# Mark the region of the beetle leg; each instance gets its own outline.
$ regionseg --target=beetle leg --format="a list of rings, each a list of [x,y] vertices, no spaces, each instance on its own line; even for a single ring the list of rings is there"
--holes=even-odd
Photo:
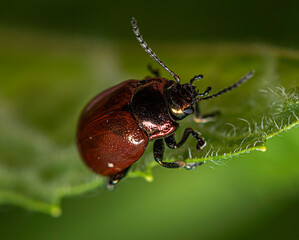
[[[164,139],[166,143],[169,148],[174,149],[181,147],[185,142],[191,133],[196,140],[197,140],[197,144],[196,147],[198,151],[200,151],[205,147],[206,143],[207,142],[203,139],[205,138],[200,137],[200,133],[191,128],[186,128],[184,132],[183,136],[179,143],[176,142],[174,134],[173,134],[169,136]]]
[[[152,74],[156,77],[160,77],[160,73],[158,69],[153,69],[151,65],[152,64],[148,64],[148,69],[150,72]]]
[[[169,162],[163,162],[164,145],[163,140],[164,139],[159,139],[154,142],[154,155],[155,161],[161,165],[162,166],[166,168],[177,168],[184,167],[186,165],[183,161]]]
[[[198,123],[206,123],[211,121],[215,121],[217,119],[214,117],[220,114],[220,111],[215,111],[209,114],[201,115],[199,107],[199,103],[197,103],[199,102],[195,103],[195,114],[193,116],[194,121]]]
[[[186,128],[184,132],[183,136],[179,143],[176,142],[174,134],[173,134],[169,136],[164,139],[166,144],[169,148],[174,149],[178,148],[183,145],[191,133],[196,140],[197,140],[197,144],[196,147],[198,151],[200,151],[205,147],[206,143],[202,137],[200,137],[200,133],[196,131],[191,128]],[[177,161],[173,163],[178,163],[180,166],[185,168],[188,170],[194,169],[198,166],[204,163],[202,162],[190,163],[186,163],[182,161]]]
[[[108,190],[114,190],[117,183],[124,177],[125,177],[128,172],[128,170],[129,170],[131,166],[114,175],[108,177],[106,181],[106,186]]]

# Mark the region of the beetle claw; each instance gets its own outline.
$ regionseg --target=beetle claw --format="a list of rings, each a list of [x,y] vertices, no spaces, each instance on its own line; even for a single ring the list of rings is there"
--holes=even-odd
[[[115,183],[111,182],[108,178],[106,181],[106,187],[108,191],[112,191],[115,190],[116,186],[117,183]]]
[[[205,142],[203,138],[200,138],[197,143],[196,148],[199,153],[206,145],[206,140]]]
[[[175,161],[174,163],[178,164],[179,166],[185,168],[187,170],[192,170],[196,168],[196,167],[201,165],[205,162],[198,162],[190,163],[186,163],[183,161]]]
[[[177,161],[173,162],[175,163],[181,167],[185,167],[184,168],[186,167],[186,163],[183,161]]]
[[[196,168],[196,167],[201,165],[205,162],[194,162],[196,163],[192,163],[186,164],[184,168],[188,170],[192,170]]]

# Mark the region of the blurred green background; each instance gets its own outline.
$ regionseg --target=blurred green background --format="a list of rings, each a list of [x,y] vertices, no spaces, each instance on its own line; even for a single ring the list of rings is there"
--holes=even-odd
[[[150,184],[141,179],[129,179],[123,182],[116,191],[111,193],[101,189],[82,196],[65,199],[62,205],[64,211],[62,216],[57,219],[43,214],[29,212],[15,207],[7,206],[0,208],[0,233],[4,239],[80,239],[85,238],[96,239],[233,239],[298,238],[299,192],[298,160],[299,156],[298,128],[268,141],[266,153],[256,152],[233,159],[223,166],[209,165],[192,172],[167,170],[158,167],[154,168],[155,181]],[[206,1],[70,1],[63,0],[43,1],[30,0],[26,1],[12,1],[1,1],[0,14],[0,31],[2,41],[7,35],[16,34],[54,36],[65,36],[73,38],[87,38],[95,41],[104,40],[116,45],[125,41],[136,45],[136,49],[141,51],[131,31],[129,22],[132,16],[136,17],[146,40],[156,42],[226,42],[264,43],[299,49],[299,1],[222,1],[218,0]],[[42,42],[39,44],[46,47],[48,43]],[[110,82],[104,82],[102,86],[107,86]],[[148,74],[144,67],[144,75]]]

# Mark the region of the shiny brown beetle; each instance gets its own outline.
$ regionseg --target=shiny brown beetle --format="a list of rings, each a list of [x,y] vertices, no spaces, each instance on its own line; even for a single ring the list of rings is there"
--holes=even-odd
[[[182,138],[177,144],[174,133],[180,125],[176,122],[195,112],[195,121],[205,121],[215,114],[200,115],[198,105],[200,101],[207,100],[216,97],[237,87],[248,79],[253,75],[252,71],[236,83],[215,94],[207,96],[211,90],[209,86],[204,93],[200,93],[193,84],[195,80],[202,79],[204,75],[197,75],[189,81],[190,83],[181,84],[179,76],[169,69],[156,55],[143,40],[138,28],[136,20],[133,18],[131,23],[137,39],[148,54],[152,57],[167,71],[173,76],[175,81],[166,79],[160,77],[157,71],[151,71],[156,77],[143,80],[129,80],[119,84],[101,93],[91,100],[84,110],[79,121],[77,133],[77,144],[82,157],[89,168],[101,175],[108,177],[107,185],[110,189],[116,184],[125,176],[132,164],[142,156],[149,141],[155,141],[153,150],[155,160],[162,166],[168,168],[181,168],[192,169],[202,164],[202,162],[192,163],[185,163],[184,161],[166,162],[163,161],[164,146],[163,139],[169,148],[173,149],[178,148],[184,144],[190,134],[198,141],[196,147],[199,152],[206,144],[204,140],[197,131],[191,128],[186,128]]]

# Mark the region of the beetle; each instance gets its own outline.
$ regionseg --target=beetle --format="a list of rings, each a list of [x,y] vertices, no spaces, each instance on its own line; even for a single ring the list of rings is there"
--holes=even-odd
[[[195,81],[203,78],[203,75],[197,75],[192,78],[189,83],[181,84],[180,78],[164,64],[148,46],[141,36],[136,20],[132,18],[131,24],[138,41],[147,53],[167,71],[173,76],[174,80],[170,80],[160,77],[159,73],[150,68],[155,77],[149,78],[142,80],[128,80],[110,88],[102,92],[93,98],[87,105],[83,111],[79,120],[77,131],[77,146],[82,157],[87,166],[95,172],[99,174],[107,177],[107,184],[108,189],[113,189],[116,184],[126,175],[131,165],[139,159],[143,154],[147,146],[149,141],[154,141],[153,152],[155,161],[162,166],[168,168],[178,168],[193,169],[202,164],[202,162],[190,163],[186,163],[183,161],[163,162],[164,145],[164,141],[169,148],[174,149],[181,147],[191,134],[197,141],[196,148],[199,152],[205,147],[206,142],[199,132],[191,128],[186,128],[180,141],[175,141],[175,132],[179,126],[178,121],[192,114],[197,122],[205,122],[217,113],[201,115],[199,111],[198,102],[205,100],[212,99],[237,87],[248,79],[253,76],[253,71],[250,72],[234,84],[213,95],[209,95],[212,87],[209,87],[202,93],[193,85]]]

